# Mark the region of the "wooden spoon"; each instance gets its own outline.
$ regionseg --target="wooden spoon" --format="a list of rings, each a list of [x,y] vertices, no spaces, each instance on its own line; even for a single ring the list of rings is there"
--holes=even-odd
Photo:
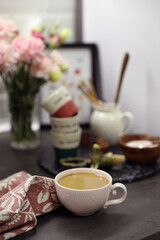
[[[119,83],[117,90],[116,96],[115,99],[115,103],[117,103],[119,99],[120,92],[123,78],[126,67],[129,59],[129,55],[127,52],[124,57],[122,67],[120,76]]]

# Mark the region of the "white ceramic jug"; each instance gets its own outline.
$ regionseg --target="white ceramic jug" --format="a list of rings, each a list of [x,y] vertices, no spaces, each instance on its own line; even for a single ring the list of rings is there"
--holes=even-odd
[[[90,120],[91,128],[95,136],[105,138],[111,146],[112,145],[117,144],[119,140],[122,136],[127,134],[132,130],[134,122],[134,117],[132,113],[130,112],[123,112],[120,110],[120,106],[113,103],[108,103],[100,102],[100,105],[93,105],[94,111],[93,109]],[[125,124],[125,123],[125,119],[127,119],[129,123]]]

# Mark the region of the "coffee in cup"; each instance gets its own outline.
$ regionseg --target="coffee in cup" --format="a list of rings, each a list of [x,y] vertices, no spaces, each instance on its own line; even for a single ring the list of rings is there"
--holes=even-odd
[[[105,177],[94,173],[84,172],[79,172],[77,173],[72,173],[61,178],[58,182],[58,183],[64,187],[71,188],[69,189],[85,190],[94,189],[98,188],[103,187],[109,183],[108,179]]]

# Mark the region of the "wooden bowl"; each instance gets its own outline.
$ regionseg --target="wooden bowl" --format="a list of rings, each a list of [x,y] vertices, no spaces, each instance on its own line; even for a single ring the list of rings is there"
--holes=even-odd
[[[153,146],[149,147],[141,148],[135,147],[131,147],[126,145],[129,141],[138,140],[148,140],[152,141],[156,140],[160,140],[160,137],[152,136],[144,134],[135,134],[131,135],[126,135],[122,137],[119,141],[121,149],[123,153],[130,162],[137,164],[151,164],[155,163],[160,155],[160,144],[154,144]]]

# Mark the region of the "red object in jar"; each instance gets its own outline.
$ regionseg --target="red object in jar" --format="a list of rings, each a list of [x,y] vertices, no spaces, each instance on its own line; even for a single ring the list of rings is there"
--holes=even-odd
[[[74,100],[71,100],[69,101],[65,104],[52,115],[55,117],[64,118],[68,117],[72,117],[74,115],[78,113],[78,109],[74,102],[72,101]]]

